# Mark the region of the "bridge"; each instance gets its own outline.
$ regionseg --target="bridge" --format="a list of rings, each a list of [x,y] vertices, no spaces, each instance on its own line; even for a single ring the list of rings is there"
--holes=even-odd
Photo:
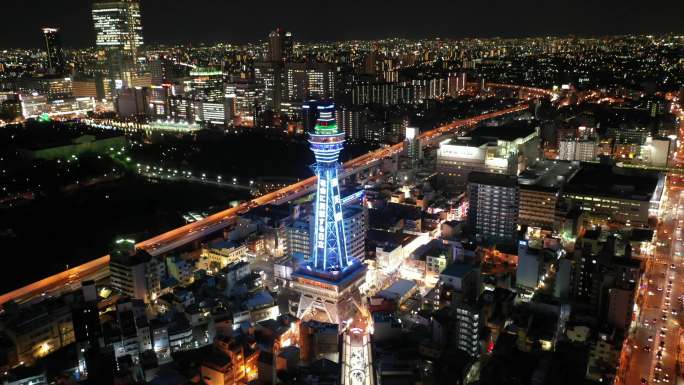
[[[265,205],[283,203],[305,195],[313,191],[316,181],[316,177],[310,177],[232,208],[218,212],[198,221],[187,224],[136,244],[136,248],[145,250],[153,256],[157,256],[201,239],[234,223],[239,215],[245,214],[251,209]],[[108,275],[109,256],[104,256],[43,279],[0,296],[0,305],[10,301],[23,302],[39,296],[58,293],[66,289],[75,288],[80,281],[91,279],[102,279]],[[526,104],[522,103],[515,106],[464,119],[458,119],[446,125],[421,133],[418,137],[423,145],[437,142],[444,136],[464,129],[471,128],[483,121],[520,112],[529,108]],[[341,176],[346,178],[380,165],[383,160],[396,156],[404,150],[404,143],[402,142],[360,156],[343,164],[344,170]],[[549,92],[545,90],[510,85],[486,84],[492,88],[503,88],[518,89],[548,98]]]

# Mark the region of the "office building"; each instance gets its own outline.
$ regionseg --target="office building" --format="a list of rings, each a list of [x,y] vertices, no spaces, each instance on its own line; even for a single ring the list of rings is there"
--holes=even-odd
[[[258,92],[255,82],[241,80],[225,83],[225,96],[234,107],[234,114],[236,121],[236,125],[248,126],[250,127],[255,125],[257,121],[256,117],[261,109],[259,102]]]
[[[259,105],[265,110],[280,112],[282,91],[282,63],[276,62],[264,62],[262,63],[255,63],[253,67],[255,86],[258,92]]]
[[[629,169],[603,164],[592,164],[588,163],[582,165],[581,169],[571,177],[565,185],[563,197],[568,203],[570,207],[575,207],[583,211],[588,221],[594,223],[611,223],[626,226],[646,227],[650,226],[649,218],[657,215],[663,197],[664,177],[657,172],[635,169]]]
[[[285,82],[284,99],[288,101],[301,101],[313,98],[316,99],[322,99],[333,98],[335,91],[335,71],[332,65],[325,63],[286,63],[284,72]]]
[[[222,100],[212,101],[200,101],[196,102],[196,109],[197,113],[196,117],[196,121],[202,122],[208,124],[225,127],[232,126],[232,105],[229,99],[226,98]]]
[[[99,47],[111,47],[120,48],[131,53],[135,53],[139,47],[143,44],[142,27],[139,2],[136,0],[98,0],[93,3],[93,8],[92,12],[96,36],[96,45]]]
[[[293,56],[293,47],[292,34],[281,28],[277,28],[277,29],[269,33],[268,40],[268,51],[267,60],[273,62],[277,62],[290,61]]]
[[[149,118],[154,119],[168,119],[170,112],[170,93],[171,87],[167,85],[161,86],[153,85],[147,88],[147,97],[148,109],[147,113]]]
[[[190,98],[186,97],[182,95],[178,95],[174,96],[169,96],[169,112],[168,116],[173,120],[177,122],[184,122],[191,123],[195,122],[196,112],[196,106],[194,101]]]
[[[113,86],[112,90],[122,89],[131,85],[135,70],[135,66],[138,48],[143,44],[142,27],[139,0],[96,0],[93,4],[92,15],[96,37],[96,47],[102,51],[105,68],[105,73]]]
[[[484,126],[476,129],[467,137],[457,137],[440,142],[437,154],[437,172],[449,182],[461,187],[465,185],[469,173],[473,171],[515,175],[529,166],[535,163],[540,156],[539,149],[539,137],[537,129],[526,124],[510,124],[501,126]]]
[[[338,158],[344,144],[344,133],[339,131],[334,118],[334,105],[319,105],[318,110],[319,118],[309,140],[316,159],[314,169],[318,178],[314,209],[313,244],[311,261],[300,266],[292,275],[295,280],[293,289],[300,294],[300,299],[297,318],[310,318],[319,314],[324,321],[340,324],[341,320],[348,319],[356,310],[353,301],[359,303],[360,297],[359,286],[363,283],[365,275],[365,266],[348,254],[338,174],[340,168]]]
[[[469,199],[468,222],[470,229],[478,240],[488,243],[504,242],[513,243],[517,238],[518,215],[519,209],[519,189],[516,177],[510,175],[476,172],[471,172],[468,178],[468,195]]]
[[[558,205],[565,182],[579,170],[580,166],[579,162],[542,161],[520,173],[518,179],[520,190],[519,215],[518,224],[548,229],[555,229]]]
[[[96,100],[101,100],[105,98],[105,88],[103,80],[101,76],[97,77],[84,77],[83,76],[76,78],[72,79],[72,95],[75,97],[87,97],[92,98]]]
[[[111,254],[109,266],[110,274],[110,283],[113,289],[125,295],[148,302],[153,301],[158,295],[160,291],[162,278],[165,276],[165,264],[142,250],[135,250],[133,243],[121,239],[116,248]]]
[[[211,68],[194,68],[190,73],[190,79],[185,82],[185,89],[195,100],[214,101],[214,102],[223,100],[225,97],[225,92],[223,80],[223,71]]]
[[[42,29],[44,38],[47,57],[47,61],[48,69],[50,74],[59,75],[64,74],[65,70],[65,60],[60,37],[59,30],[55,28],[46,28],[48,27]]]

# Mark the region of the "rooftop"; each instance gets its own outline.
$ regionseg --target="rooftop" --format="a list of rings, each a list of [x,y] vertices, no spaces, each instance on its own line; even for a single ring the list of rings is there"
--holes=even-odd
[[[563,184],[577,172],[581,169],[579,162],[575,162],[556,160],[544,160],[525,170],[518,176],[518,181],[521,187],[525,189],[552,191],[558,191],[561,185]]]
[[[626,199],[644,201],[649,201],[653,195],[659,180],[659,173],[650,171],[635,169],[627,169],[605,164],[601,164],[583,163],[581,169],[572,177],[571,177],[566,185],[566,191],[570,193],[614,197],[620,199]]]
[[[487,125],[478,127],[471,132],[471,137],[492,138],[505,141],[513,141],[520,138],[524,138],[536,132],[536,128],[525,122],[521,122],[517,121],[498,126],[487,126]]]
[[[468,182],[478,184],[491,185],[505,187],[516,187],[518,184],[517,176],[492,173],[481,172],[477,171],[472,171],[468,176]]]
[[[461,278],[465,276],[475,269],[475,266],[469,264],[461,263],[452,263],[445,268],[439,275],[444,275]]]

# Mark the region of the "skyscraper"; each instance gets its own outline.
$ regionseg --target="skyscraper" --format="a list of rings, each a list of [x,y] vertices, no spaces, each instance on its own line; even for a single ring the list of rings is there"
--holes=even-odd
[[[113,89],[120,89],[126,86],[130,85],[135,67],[135,62],[138,49],[143,43],[140,7],[138,0],[94,0],[92,14],[96,39],[96,46],[104,51],[104,60],[106,64],[106,72],[114,86]]]
[[[316,125],[310,135],[309,142],[316,158],[316,163],[313,168],[318,179],[314,210],[314,216],[312,256],[310,262],[298,268],[293,277],[295,278],[294,289],[301,294],[298,312],[298,317],[322,315],[319,320],[336,323],[347,318],[355,312],[354,300],[359,301],[360,294],[358,288],[363,282],[366,268],[354,258],[348,256],[347,246],[338,175],[340,168],[338,158],[343,146],[345,133],[338,130],[334,116],[335,109],[333,104],[317,105],[318,117]]]
[[[62,49],[61,40],[59,34],[59,30],[56,28],[49,28],[47,27],[42,29],[45,42],[48,64],[48,69],[51,74],[62,74],[64,71],[65,61]]]
[[[143,43],[141,18],[139,0],[96,0],[93,4],[93,11],[92,11],[94,26],[96,34],[96,45],[99,47],[105,47],[118,48],[130,53],[135,54],[137,50]]]
[[[269,48],[268,56],[267,60],[274,62],[279,62],[291,60],[293,52],[292,34],[281,28],[278,28],[269,34],[268,48]]]

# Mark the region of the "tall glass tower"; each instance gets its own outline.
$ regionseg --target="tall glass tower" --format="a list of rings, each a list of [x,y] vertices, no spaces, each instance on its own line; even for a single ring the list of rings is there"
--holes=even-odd
[[[359,288],[365,281],[365,266],[347,255],[344,222],[338,175],[341,168],[338,159],[343,146],[345,133],[338,130],[335,120],[335,107],[329,103],[317,104],[318,117],[315,126],[311,132],[309,141],[316,160],[313,169],[318,179],[314,210],[314,226],[312,230],[312,257],[310,261],[301,265],[292,275],[294,279],[293,289],[301,294],[297,317],[303,319],[312,319],[340,324],[356,313],[355,304],[362,303]]]
[[[319,117],[309,140],[316,159],[316,163],[313,168],[318,178],[318,183],[315,202],[314,227],[313,268],[320,271],[332,272],[344,270],[349,264],[345,242],[345,235],[338,175],[340,167],[338,159],[343,146],[345,134],[338,130],[334,116],[335,112],[334,105],[317,105]]]

